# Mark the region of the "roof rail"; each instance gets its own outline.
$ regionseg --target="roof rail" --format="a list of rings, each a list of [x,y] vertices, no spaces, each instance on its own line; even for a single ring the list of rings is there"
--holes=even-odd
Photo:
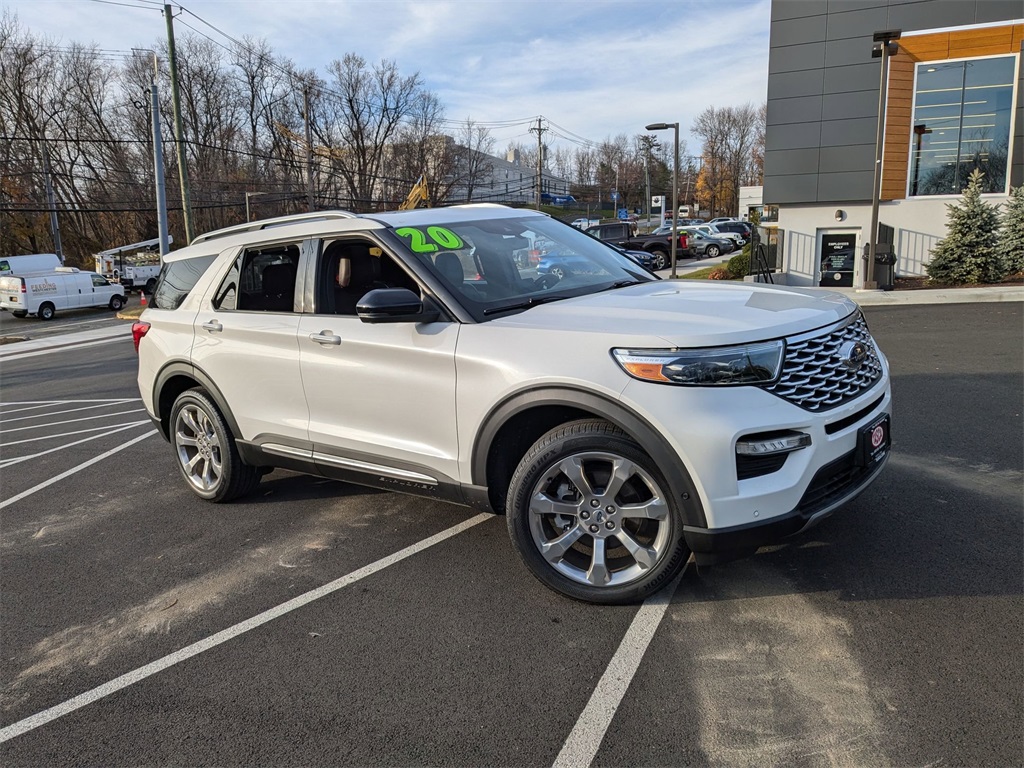
[[[348,211],[334,210],[304,213],[268,219],[232,226],[206,233],[196,237],[190,242],[193,244],[205,242],[214,239],[249,232],[253,232],[265,229],[296,223],[325,220],[358,218],[357,214]]]

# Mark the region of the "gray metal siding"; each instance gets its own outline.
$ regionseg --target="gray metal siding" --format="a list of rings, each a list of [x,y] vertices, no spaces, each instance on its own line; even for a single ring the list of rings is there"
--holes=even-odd
[[[772,0],[767,111],[764,198],[766,204],[870,201],[877,114],[879,60],[870,58],[873,31],[895,27],[907,32],[1017,19],[1024,16],[1024,3],[1020,0]],[[1024,91],[1019,83],[1011,183],[1016,186],[1024,182],[1024,137]],[[817,154],[817,169],[808,165]]]

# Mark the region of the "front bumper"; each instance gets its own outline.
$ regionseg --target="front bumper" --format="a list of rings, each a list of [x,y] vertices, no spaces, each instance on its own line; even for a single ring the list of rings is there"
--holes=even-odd
[[[753,554],[757,549],[808,529],[840,507],[856,498],[876,479],[888,461],[889,454],[869,468],[857,467],[855,451],[822,467],[816,474],[796,509],[762,522],[715,529],[684,525],[684,537],[698,564],[712,564],[724,562]]]

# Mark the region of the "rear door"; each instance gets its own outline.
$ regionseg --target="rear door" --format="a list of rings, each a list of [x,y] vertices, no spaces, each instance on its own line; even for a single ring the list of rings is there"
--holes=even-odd
[[[296,311],[296,277],[304,245],[300,239],[261,245],[242,249],[221,279],[213,282],[194,321],[193,364],[211,380],[224,398],[245,440],[283,445],[308,451],[307,424],[309,416],[300,376],[297,334],[299,315]]]

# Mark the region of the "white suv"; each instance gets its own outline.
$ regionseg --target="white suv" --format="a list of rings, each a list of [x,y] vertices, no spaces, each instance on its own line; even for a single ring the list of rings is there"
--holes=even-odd
[[[855,303],[824,291],[709,282],[661,281],[603,243],[547,215],[492,204],[362,215],[331,211],[259,222],[210,233],[168,256],[152,301],[135,328],[141,398],[171,445],[187,486],[203,498],[220,503],[253,491],[263,474],[276,466],[506,513],[511,540],[532,572],[546,585],[570,597],[601,603],[636,602],[672,580],[693,552],[699,564],[728,560],[805,528],[860,493],[877,477],[888,457],[890,396],[887,364]],[[547,269],[514,256],[537,238],[548,239]]]

